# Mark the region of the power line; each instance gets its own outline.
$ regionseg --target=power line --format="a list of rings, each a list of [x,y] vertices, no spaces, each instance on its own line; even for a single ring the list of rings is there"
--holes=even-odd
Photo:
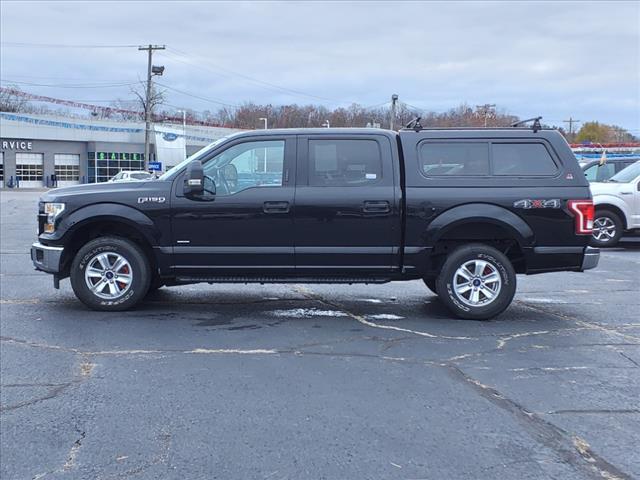
[[[570,116],[568,120],[564,120],[561,122],[566,123],[570,124],[569,125],[569,136],[571,137],[573,134],[573,124],[576,123],[576,124],[580,122],[582,120],[578,120],[574,119]]]
[[[104,83],[85,83],[71,84],[67,83],[53,84],[38,83],[21,81],[6,79],[0,79],[0,82],[6,84],[10,84],[34,86],[42,87],[65,88],[108,88],[128,86],[139,84],[139,82]]]
[[[219,70],[228,74],[236,76],[248,81],[276,91],[287,93],[291,95],[310,98],[338,104],[344,104],[355,103],[342,100],[338,100],[316,95],[282,86],[269,82],[261,80],[210,62],[202,57],[189,54],[174,48],[170,48],[169,51],[174,52],[187,59],[190,57],[199,62],[198,64],[183,61],[183,62],[200,68],[204,68],[208,70],[215,69]],[[174,57],[175,60],[181,61],[181,60]],[[218,74],[220,72],[214,72]]]
[[[78,48],[82,49],[101,48],[137,48],[139,45],[115,45],[93,44],[59,44],[37,43],[13,42],[0,42],[3,47],[32,48]]]
[[[158,85],[168,89],[187,96],[206,101],[216,104],[230,107],[235,108],[239,108],[238,105],[228,103],[218,99],[209,98],[188,92],[157,82],[156,81],[156,85]]]
[[[484,116],[484,127],[486,128],[487,126],[489,114],[493,112],[495,115],[495,112],[496,104],[486,104],[482,105],[476,105],[476,107],[480,113],[481,110]]]

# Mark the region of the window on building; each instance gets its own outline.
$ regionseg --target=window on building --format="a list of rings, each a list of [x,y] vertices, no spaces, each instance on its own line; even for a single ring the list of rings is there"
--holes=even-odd
[[[539,143],[492,143],[493,175],[534,176],[546,176],[555,175],[558,169],[550,154],[543,144]]]
[[[124,170],[144,170],[144,154],[140,153],[116,152],[89,152],[88,169],[88,177],[90,183],[101,182],[105,182]]]
[[[0,152],[0,186],[4,186],[4,152]]]
[[[218,195],[230,195],[251,187],[276,186],[282,186],[283,182],[285,141],[280,140],[245,142],[231,147],[207,161],[203,166],[205,175],[214,179]]]
[[[420,170],[422,174],[429,177],[434,176],[484,176],[489,175],[489,149],[487,143],[463,142],[450,143],[444,142],[423,142],[419,148],[419,156]]]
[[[382,177],[382,161],[378,141],[365,139],[359,140],[343,139],[345,140],[309,140],[309,185],[314,186],[356,186],[377,183]]]
[[[20,180],[20,182],[42,182],[43,178],[43,154],[37,153],[16,153],[16,175]]]

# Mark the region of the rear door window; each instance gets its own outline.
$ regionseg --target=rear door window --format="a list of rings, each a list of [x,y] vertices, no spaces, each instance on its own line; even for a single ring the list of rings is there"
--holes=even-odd
[[[366,139],[338,139],[316,140],[310,139],[309,144],[309,186],[356,186],[367,185],[379,182],[382,177],[382,159],[378,141]]]
[[[540,143],[492,143],[492,150],[493,175],[502,176],[553,176],[558,172],[558,168],[546,147]]]
[[[489,148],[488,143],[474,142],[459,142],[455,143],[441,142],[423,142],[419,148],[419,154],[420,172],[427,177],[438,176],[489,176]]]

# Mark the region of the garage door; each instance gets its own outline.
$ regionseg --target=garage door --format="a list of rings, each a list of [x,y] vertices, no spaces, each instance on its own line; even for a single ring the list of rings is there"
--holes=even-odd
[[[38,188],[43,186],[43,154],[35,153],[16,153],[16,176],[19,180],[19,188]]]
[[[55,172],[57,180],[57,186],[61,187],[79,184],[79,171],[80,155],[74,154],[55,154],[54,157]]]

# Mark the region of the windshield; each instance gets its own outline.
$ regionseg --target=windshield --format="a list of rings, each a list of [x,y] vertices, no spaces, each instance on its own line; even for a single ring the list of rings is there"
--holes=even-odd
[[[640,176],[640,160],[622,170],[608,180],[611,182],[620,183],[627,183],[633,181],[636,177]]]
[[[170,169],[161,176],[160,175],[159,180],[169,180],[173,178],[182,168],[192,161],[204,156],[218,145],[224,141],[225,141],[235,134],[225,136],[202,148],[187,158]]]

